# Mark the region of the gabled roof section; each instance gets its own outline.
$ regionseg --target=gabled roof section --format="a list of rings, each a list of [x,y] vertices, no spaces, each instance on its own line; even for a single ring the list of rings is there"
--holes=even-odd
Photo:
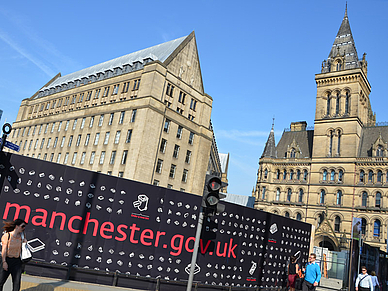
[[[78,71],[58,78],[54,80],[40,90],[38,95],[35,98],[49,95],[61,91],[72,88],[80,83],[85,84],[91,81],[92,82],[137,70],[142,68],[148,62],[157,60],[164,63],[190,35],[186,36],[151,47],[125,55]]]
[[[274,125],[272,124],[271,132],[270,133],[267,141],[262,155],[261,158],[275,158],[277,157],[276,150],[275,140],[274,131]]]
[[[381,140],[381,144],[384,148],[385,152],[386,151],[388,150],[386,146],[386,141],[388,141],[388,126],[375,126],[371,127],[364,127],[362,130],[360,141],[358,157],[374,157],[373,148],[377,141]]]
[[[303,130],[301,131],[284,131],[280,140],[276,148],[277,153],[279,158],[283,158],[285,157],[290,145],[294,143],[298,145],[300,150],[300,158],[311,158],[312,154],[313,140],[314,130]]]

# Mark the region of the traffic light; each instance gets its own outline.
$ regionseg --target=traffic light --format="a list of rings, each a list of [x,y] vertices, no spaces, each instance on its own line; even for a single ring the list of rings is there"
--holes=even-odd
[[[206,176],[204,194],[203,192],[202,206],[206,214],[211,216],[212,215],[223,212],[225,209],[225,205],[219,203],[221,199],[223,199],[227,196],[224,194],[219,192],[221,188],[227,185],[226,183],[222,182],[218,176],[212,175],[207,174]]]

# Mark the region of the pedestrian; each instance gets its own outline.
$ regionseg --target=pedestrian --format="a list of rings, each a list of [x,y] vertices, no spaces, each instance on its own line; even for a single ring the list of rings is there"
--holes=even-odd
[[[321,278],[321,273],[319,265],[316,262],[316,255],[315,253],[311,253],[309,257],[309,262],[303,270],[305,274],[304,281],[302,285],[302,290],[305,291],[315,291],[315,289],[319,282]]]
[[[22,262],[20,256],[21,252],[22,240],[22,234],[27,224],[23,219],[17,219],[13,221],[4,222],[3,230],[6,230],[1,239],[2,245],[2,250],[1,254],[2,260],[2,270],[0,273],[0,291],[2,291],[5,283],[11,273],[13,286],[13,291],[19,291],[20,289],[22,268]],[[26,242],[25,235],[23,240]]]
[[[372,281],[373,285],[374,291],[376,291],[380,290],[380,286],[379,283],[378,278],[375,271],[372,271],[371,274]]]
[[[361,273],[357,276],[355,284],[355,290],[358,291],[374,291],[373,286],[372,278],[367,272],[367,270],[365,266],[362,266],[361,269]]]
[[[291,256],[290,260],[290,264],[288,266],[288,284],[290,288],[290,291],[295,291],[295,285],[296,279],[298,275],[299,270],[299,266],[297,263],[297,259],[295,256]]]

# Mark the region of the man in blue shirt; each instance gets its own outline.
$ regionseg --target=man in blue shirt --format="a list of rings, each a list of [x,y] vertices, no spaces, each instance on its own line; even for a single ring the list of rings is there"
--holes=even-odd
[[[321,273],[319,265],[316,262],[316,254],[312,253],[311,253],[309,257],[309,262],[304,269],[305,275],[304,281],[302,285],[302,290],[305,291],[315,291],[315,289],[319,282],[321,278]]]

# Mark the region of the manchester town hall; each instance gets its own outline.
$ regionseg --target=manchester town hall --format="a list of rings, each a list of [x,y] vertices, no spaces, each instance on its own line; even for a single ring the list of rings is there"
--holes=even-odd
[[[263,210],[310,223],[315,226],[315,237],[314,244],[338,251],[349,247],[353,217],[360,218],[362,222],[361,231],[364,241],[371,245],[385,249],[386,245],[388,212],[388,126],[377,126],[376,117],[372,111],[370,99],[371,86],[368,80],[366,54],[359,58],[346,12],[327,59],[323,61],[320,73],[315,76],[317,87],[315,121],[313,129],[309,129],[306,122],[292,122],[290,128],[284,131],[277,146],[275,142],[273,125],[260,160],[256,184],[253,194],[256,198],[255,207]]]

